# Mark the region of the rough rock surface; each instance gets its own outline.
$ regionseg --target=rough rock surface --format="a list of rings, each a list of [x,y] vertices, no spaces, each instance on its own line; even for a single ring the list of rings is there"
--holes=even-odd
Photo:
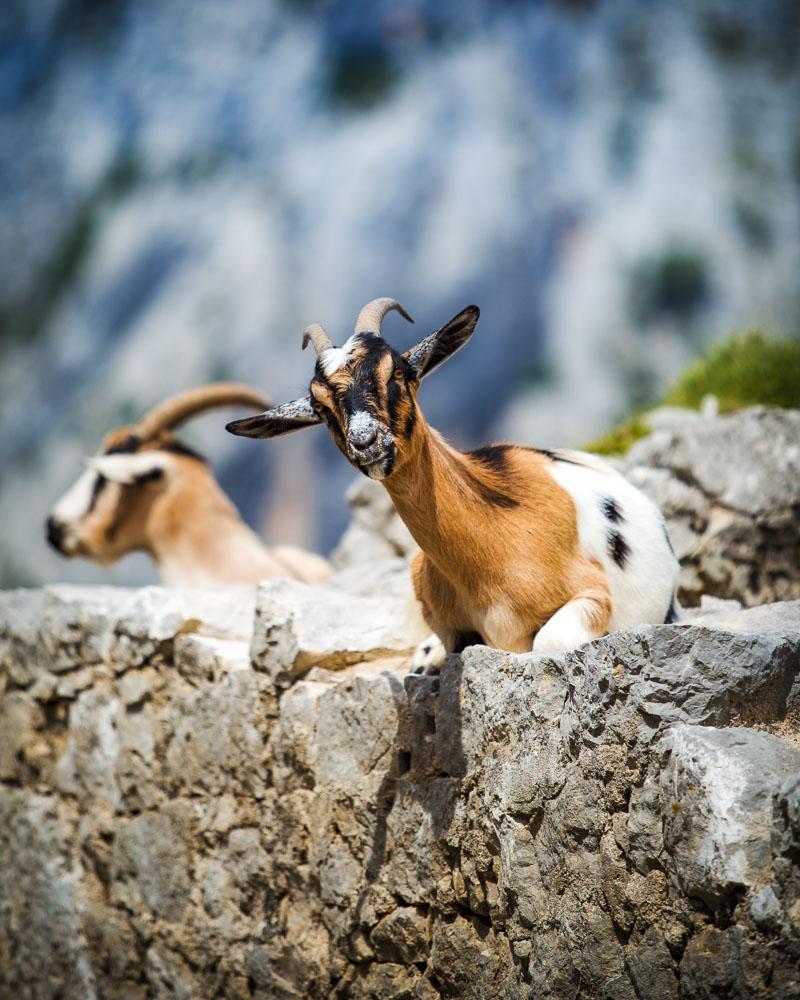
[[[738,413],[664,428],[635,444],[626,457],[625,472],[664,510],[675,551],[682,564],[680,599],[686,605],[697,605],[701,594],[711,594],[752,605],[800,597],[800,411],[754,408]]]
[[[614,634],[562,657],[519,656],[475,646],[448,660],[439,676],[419,676],[372,661],[311,666],[299,679],[296,654],[307,634],[302,612],[270,618],[278,596],[267,588],[258,595],[255,630],[243,635],[254,593],[50,589],[0,596],[0,996],[55,998],[438,998],[748,998],[800,997],[800,750],[796,734],[800,697],[800,601],[741,611],[723,606],[684,624],[644,627]],[[312,593],[331,623],[329,651],[354,624],[332,587]],[[265,638],[274,626],[284,638],[265,654]]]
[[[800,598],[800,411],[754,408],[728,416],[704,415],[688,410],[663,408],[652,415],[653,433],[635,444],[620,466],[629,479],[651,497],[664,512],[672,544],[683,567],[679,595],[683,606],[698,606],[702,594],[737,600],[748,606]],[[392,555],[409,556],[416,548],[384,489],[377,483],[365,480],[354,483],[349,494],[353,522],[333,557],[339,566],[355,565]]]
[[[311,586],[285,579],[271,579],[260,583],[251,650],[254,664],[274,677],[277,683],[285,683],[289,678],[305,674],[313,666],[334,671],[358,662],[396,657],[410,657],[419,638],[408,630],[403,597],[382,588],[374,595],[367,596],[324,585]]]

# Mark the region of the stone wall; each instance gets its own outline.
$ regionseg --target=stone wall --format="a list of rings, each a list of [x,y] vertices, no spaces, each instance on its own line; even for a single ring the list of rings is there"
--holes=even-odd
[[[440,998],[779,998],[800,996],[800,751],[798,744],[800,602],[704,611],[687,623],[619,632],[560,658],[514,656],[476,646],[449,660],[438,677],[408,673],[409,641],[397,627],[403,603],[402,562],[376,569],[384,597],[273,583],[251,590],[183,591],[55,588],[0,594],[0,996],[41,998]]]

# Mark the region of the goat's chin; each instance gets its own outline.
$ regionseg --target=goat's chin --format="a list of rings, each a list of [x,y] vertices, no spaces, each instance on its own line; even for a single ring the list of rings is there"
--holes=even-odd
[[[378,481],[384,480],[391,474],[394,464],[394,454],[391,453],[371,463],[358,465],[359,471],[369,478]]]
[[[75,535],[67,534],[62,540],[58,550],[60,555],[67,558],[76,558],[84,555],[83,548],[79,537]]]

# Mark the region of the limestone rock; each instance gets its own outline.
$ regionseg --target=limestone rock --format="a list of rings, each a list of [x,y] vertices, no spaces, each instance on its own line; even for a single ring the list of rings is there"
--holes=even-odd
[[[751,605],[800,597],[800,551],[798,547],[798,513],[800,501],[800,411],[754,408],[726,416],[692,421],[662,429],[636,443],[626,457],[623,470],[632,481],[652,497],[665,513],[671,538],[683,567],[680,595],[685,604],[697,604],[702,593],[737,599]]]
[[[288,678],[302,675],[314,666],[334,671],[361,661],[411,655],[418,639],[406,623],[406,608],[403,599],[391,595],[362,596],[334,589],[325,585],[309,585],[287,580],[267,580],[259,585],[251,655],[256,666],[283,684]]]
[[[670,866],[687,895],[703,899],[709,906],[719,907],[737,888],[761,885],[768,880],[772,860],[770,834],[773,822],[773,799],[785,779],[800,770],[800,750],[769,734],[736,728],[722,730],[711,727],[673,725],[663,745],[668,759],[660,777],[665,847],[671,859]]]
[[[0,597],[0,690],[0,996],[138,998],[430,998],[689,1000],[741,995],[781,1000],[800,996],[800,749],[788,740],[799,710],[800,601],[753,608],[710,602],[678,623],[620,631],[563,656],[513,655],[476,646],[448,659],[439,675],[408,674],[401,620],[403,563],[372,567],[363,578],[387,582],[384,594],[359,593],[356,575],[316,588],[276,581],[261,589],[252,641],[240,618],[242,595],[100,592],[18,592]]]
[[[800,411],[756,407],[716,419],[692,422],[681,432],[674,430],[655,434],[636,443],[629,454],[630,463],[670,469],[680,480],[694,482],[705,496],[711,497],[724,508],[755,518],[765,524],[781,524],[800,496]]]

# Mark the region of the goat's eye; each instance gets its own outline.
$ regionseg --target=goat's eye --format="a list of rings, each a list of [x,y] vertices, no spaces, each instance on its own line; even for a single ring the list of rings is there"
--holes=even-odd
[[[403,369],[398,367],[394,369],[393,374],[393,378],[398,382],[402,381],[404,377],[404,373]]]
[[[312,402],[312,408],[317,414],[321,414],[323,410],[323,407],[321,403],[315,399]]]

